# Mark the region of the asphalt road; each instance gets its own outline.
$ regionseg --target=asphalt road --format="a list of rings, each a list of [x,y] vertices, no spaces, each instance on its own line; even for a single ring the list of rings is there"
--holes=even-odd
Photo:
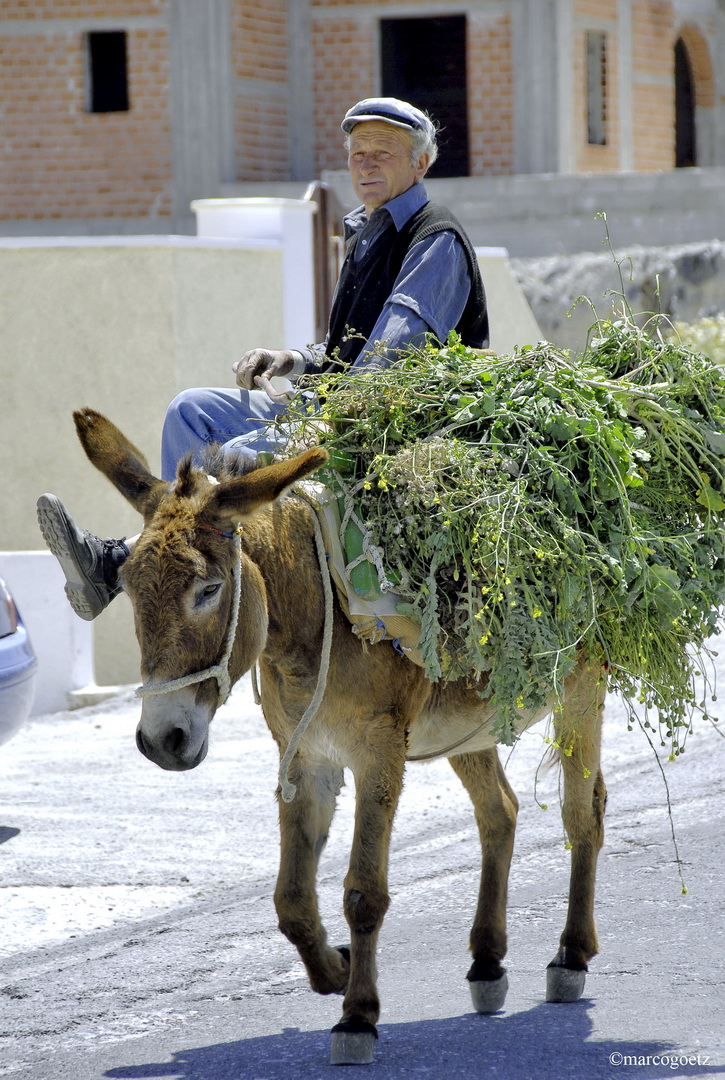
[[[165,774],[140,757],[132,741],[138,707],[130,692],[100,706],[36,719],[0,752],[0,894],[4,929],[0,943],[0,1076],[21,1080],[146,1080],[321,1080],[341,1074],[328,1064],[329,1029],[339,1018],[339,999],[312,994],[295,953],[277,930],[271,897],[277,859],[275,750],[244,680],[216,719],[208,761],[191,774]],[[544,1003],[545,966],[554,953],[566,910],[567,861],[557,803],[557,770],[539,769],[536,802],[532,783],[543,753],[542,728],[527,734],[507,765],[522,805],[510,892],[509,996],[504,1011],[490,1018],[472,1012],[465,975],[467,938],[477,892],[478,848],[472,811],[459,783],[445,761],[411,767],[397,820],[391,863],[392,904],[381,935],[379,966],[383,1012],[375,1064],[360,1068],[369,1080],[412,1077],[433,1080],[650,1080],[671,1075],[725,1077],[725,988],[723,984],[725,861],[725,740],[716,729],[698,723],[682,758],[665,766],[681,868],[677,866],[661,773],[641,731],[627,732],[621,709],[613,699],[607,709],[604,765],[609,794],[606,843],[600,862],[597,914],[602,954],[593,961],[583,1001],[571,1006]],[[352,792],[345,788],[321,871],[321,903],[332,941],[346,941],[341,882],[351,830]],[[680,868],[689,891],[682,896]]]

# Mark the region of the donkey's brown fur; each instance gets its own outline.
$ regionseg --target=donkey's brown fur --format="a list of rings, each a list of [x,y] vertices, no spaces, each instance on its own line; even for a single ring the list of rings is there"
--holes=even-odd
[[[482,870],[479,900],[470,939],[473,961],[468,977],[478,1011],[494,1011],[503,1004],[507,884],[518,802],[503,772],[491,734],[492,713],[473,688],[463,683],[431,685],[421,670],[384,643],[365,650],[336,606],[331,660],[323,704],[303,738],[289,770],[297,795],[289,804],[280,799],[281,863],[275,898],[281,931],[296,945],[315,991],[344,993],[340,1032],[373,1034],[379,1014],[375,958],[377,936],[388,904],[387,869],[390,835],[408,756],[446,754],[472,799],[481,842]],[[324,623],[323,583],[315,548],[313,512],[301,498],[280,496],[288,487],[326,462],[322,449],[239,476],[221,473],[216,483],[186,462],[173,485],[153,478],[142,456],[109,421],[88,409],[74,414],[78,433],[89,458],[145,517],[145,528],[122,572],[122,583],[133,604],[144,683],[170,680],[215,664],[221,652],[232,606],[234,545],[224,533],[243,526],[240,615],[229,670],[234,681],[258,661],[264,715],[282,755],[316,688]],[[569,912],[558,952],[550,967],[549,1000],[574,1000],[581,992],[586,965],[598,948],[593,916],[596,859],[602,843],[605,790],[599,766],[604,675],[584,658],[567,682],[564,709],[554,717],[561,745],[574,748],[561,758],[564,778],[563,818],[572,848]],[[165,769],[189,769],[204,759],[209,726],[217,706],[217,682],[209,680],[144,699],[137,737],[142,752]],[[353,772],[356,790],[355,828],[343,906],[351,934],[350,950],[330,948],[318,912],[315,877],[346,767]],[[480,727],[476,737],[451,750],[452,745]]]

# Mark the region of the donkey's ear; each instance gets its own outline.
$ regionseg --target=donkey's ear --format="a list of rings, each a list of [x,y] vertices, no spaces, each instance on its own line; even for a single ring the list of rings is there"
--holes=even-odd
[[[152,513],[161,495],[168,490],[168,486],[154,476],[150,471],[145,457],[121,432],[116,426],[99,413],[88,408],[74,412],[73,416],[78,436],[88,458],[114,485],[125,498],[146,518]]]
[[[261,506],[272,502],[287,488],[323,466],[329,459],[328,451],[321,447],[316,447],[294,458],[262,467],[223,483],[215,488],[211,504],[222,516],[231,514],[245,516]]]

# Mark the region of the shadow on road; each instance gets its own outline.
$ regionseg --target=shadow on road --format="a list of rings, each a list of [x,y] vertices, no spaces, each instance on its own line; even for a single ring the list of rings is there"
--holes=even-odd
[[[365,1080],[406,1080],[410,1077],[450,1080],[574,1080],[609,1077],[621,1080],[660,1080],[665,1077],[723,1076],[722,1065],[693,1051],[676,1049],[666,1043],[590,1039],[593,1025],[589,1012],[594,1004],[585,1000],[570,1006],[540,1004],[526,1012],[484,1017],[475,1013],[453,1018],[381,1026],[375,1062],[360,1071]],[[329,1033],[325,1031],[302,1032],[291,1027],[276,1035],[178,1051],[171,1062],[113,1068],[103,1075],[114,1080],[292,1080],[341,1080],[340,1068],[328,1065]]]

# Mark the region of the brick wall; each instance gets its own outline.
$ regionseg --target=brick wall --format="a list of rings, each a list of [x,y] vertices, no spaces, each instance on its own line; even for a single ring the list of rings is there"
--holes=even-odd
[[[404,12],[398,3],[358,3],[353,17],[349,5],[337,0],[312,0],[312,39],[315,140],[315,159],[318,170],[343,168],[345,160],[341,147],[340,120],[350,105],[361,98],[379,93],[379,19],[386,16],[385,7],[390,7],[390,14],[420,17],[441,15],[440,3],[422,1]],[[483,9],[481,16],[469,20],[467,50],[471,175],[510,174],[513,166],[513,82],[510,17],[499,13],[487,17]]]
[[[619,71],[618,46],[618,0],[576,0],[574,10],[573,78],[574,93],[572,102],[575,170],[583,172],[602,172],[615,171],[619,168],[620,154],[620,107],[618,87]],[[606,142],[603,146],[588,144],[586,45],[586,33],[591,30],[600,31],[606,34],[605,124]]]
[[[514,138],[513,125],[513,75],[511,21],[507,14],[485,19],[469,21],[467,51],[470,170],[471,176],[506,175],[513,173]]]
[[[172,209],[172,164],[168,0],[0,0],[0,220],[168,218]],[[298,102],[291,100],[290,55],[301,48],[311,85],[312,116],[301,121],[309,128],[313,173],[345,167],[339,122],[346,109],[359,98],[380,92],[379,21],[386,16],[431,17],[447,12],[466,14],[470,163],[472,176],[509,175],[514,171],[516,127],[513,83],[530,75],[513,67],[514,0],[465,0],[459,7],[429,0],[309,0],[310,41],[291,41],[288,15],[297,0],[231,0],[231,33],[233,144],[234,179],[238,181],[290,180],[290,119]],[[678,29],[670,0],[632,0],[632,141],[634,167],[639,170],[669,169],[674,165],[674,108],[673,51],[676,34],[682,32],[693,64],[698,108],[715,108],[719,102],[712,53],[719,25],[693,15]],[[623,155],[620,114],[620,6],[617,0],[571,0],[574,30],[572,120],[573,160],[576,171],[600,173],[619,170]],[[86,110],[85,30],[116,29],[127,31],[130,112],[93,114]],[[587,27],[607,31],[607,140],[603,146],[587,144],[585,34]],[[552,127],[558,103],[551,101]]]
[[[287,78],[288,37],[287,16],[287,0],[235,0],[232,10],[232,65],[234,81],[235,155],[236,178],[241,181],[287,179],[289,175],[289,124]]]
[[[0,138],[4,150],[0,164],[0,219],[167,217],[171,210],[171,156],[168,93],[169,74],[167,33],[162,26],[133,26],[132,16],[158,15],[166,1],[140,3],[73,2],[66,0],[27,0],[23,3],[1,0],[0,7]],[[92,114],[86,110],[86,66],[84,28],[127,29],[130,111]],[[103,16],[103,23],[94,23],[93,18]],[[119,19],[111,28],[109,19]]]
[[[614,0],[575,0],[574,73],[574,108],[575,170],[583,172],[605,172],[619,170],[621,157],[621,109],[620,92],[618,3]],[[668,169],[674,167],[674,15],[671,3],[654,0],[633,0],[632,9],[631,67],[632,135],[634,169],[646,171]],[[606,87],[606,145],[589,145],[587,139],[587,100],[585,34],[588,29],[603,31],[607,36]]]
[[[126,18],[142,16],[155,16],[166,8],[166,0],[0,0],[0,20],[4,21],[73,18],[106,17],[122,20]]]
[[[710,107],[715,104],[716,96],[716,85],[712,62],[707,41],[701,29],[690,22],[686,22],[679,28],[677,36],[682,38],[685,45],[692,68],[696,104],[701,107]],[[714,40],[717,31],[716,25],[705,26],[705,28]]]
[[[633,89],[634,111],[633,129],[634,143],[634,166],[639,170],[672,169],[675,159],[674,75],[674,15],[671,3],[651,0],[636,0],[633,4]]]
[[[313,60],[313,84],[314,158],[318,172],[324,169],[340,169],[345,167],[346,160],[340,123],[346,111],[358,100],[379,93],[377,78],[377,60],[378,40],[377,19],[366,14],[352,18],[348,11],[334,18],[326,17],[323,9],[337,7],[335,0],[313,0],[313,15],[311,40]]]

